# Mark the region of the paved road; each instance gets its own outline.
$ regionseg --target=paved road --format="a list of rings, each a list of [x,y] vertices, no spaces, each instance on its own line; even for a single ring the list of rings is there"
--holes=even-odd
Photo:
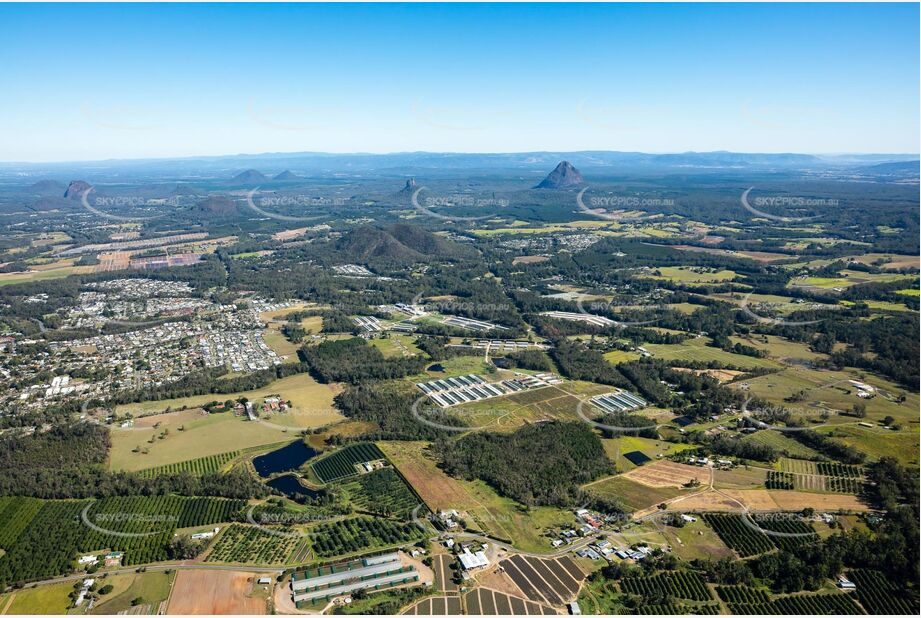
[[[147,571],[186,570],[193,570],[197,569],[245,572],[268,573],[282,574],[284,569],[249,566],[211,565],[199,563],[177,562],[178,563],[160,564],[144,566],[126,567],[117,569],[100,571],[96,574],[89,575],[82,573],[33,582],[25,584],[25,588],[48,585],[83,579],[89,577],[98,577],[104,574],[113,575],[133,573],[142,568]]]

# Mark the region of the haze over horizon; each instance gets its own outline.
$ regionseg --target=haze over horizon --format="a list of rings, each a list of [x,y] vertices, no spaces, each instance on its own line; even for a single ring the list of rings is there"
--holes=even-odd
[[[724,151],[754,153],[918,153],[919,123],[918,5],[725,5],[613,6],[548,4],[535,11],[515,5],[199,5],[61,6],[50,12],[40,5],[0,6],[0,20],[7,26],[0,47],[0,75],[9,95],[0,102],[0,162],[68,162],[292,152],[357,153],[439,152],[492,153],[603,151],[666,153]]]

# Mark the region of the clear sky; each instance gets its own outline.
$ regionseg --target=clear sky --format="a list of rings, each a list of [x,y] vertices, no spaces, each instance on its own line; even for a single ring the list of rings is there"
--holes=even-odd
[[[917,4],[701,5],[168,5],[0,5],[0,161],[50,161],[295,151],[361,152],[428,151],[504,152],[542,150],[633,150],[653,152],[725,150],[755,152],[919,152],[919,8]]]

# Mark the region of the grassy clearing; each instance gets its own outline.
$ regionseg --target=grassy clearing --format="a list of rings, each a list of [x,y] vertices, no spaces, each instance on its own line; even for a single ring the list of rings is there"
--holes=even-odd
[[[875,300],[864,300],[860,302],[866,305],[872,310],[884,312],[903,312],[912,311],[904,304]],[[841,303],[848,306],[855,304],[850,301],[843,301],[842,299]]]
[[[619,500],[628,510],[637,511],[654,506],[662,502],[690,492],[689,490],[670,487],[650,487],[619,476],[614,476],[593,483],[584,487],[589,491],[605,498]]]
[[[816,361],[827,357],[823,354],[814,352],[806,344],[790,341],[782,337],[771,335],[755,335],[746,337],[731,336],[730,340],[733,344],[739,343],[765,351],[769,358],[777,360],[790,359],[800,361]]]
[[[695,267],[676,266],[678,267],[662,267],[655,269],[658,274],[647,277],[658,280],[666,280],[678,283],[709,283],[731,281],[737,277],[737,273],[731,270],[719,270]]]
[[[65,614],[71,603],[69,595],[73,590],[73,583],[62,583],[19,590],[0,596],[0,613],[8,615],[25,614],[33,615],[40,614]]]
[[[440,365],[444,370],[443,372],[435,371],[426,371],[420,374],[412,376],[406,376],[408,380],[415,382],[439,379],[447,377],[455,377],[472,373],[482,375],[488,380],[492,380],[487,376],[492,365],[485,362],[484,356],[459,356],[432,364]]]
[[[643,452],[652,460],[695,447],[685,444],[678,444],[634,436],[625,436],[609,439],[601,439],[604,449],[609,459],[614,462],[619,472],[625,472],[637,467],[623,456],[623,454],[638,451]]]
[[[266,331],[263,337],[267,345],[271,347],[274,352],[280,356],[285,357],[285,362],[296,362],[298,345],[290,342],[280,331],[277,326],[271,325]]]
[[[838,277],[803,277],[791,280],[788,287],[806,287],[826,290],[838,288],[845,288],[869,282],[882,283],[888,283],[898,281],[910,281],[913,277],[904,275],[878,273],[866,273],[858,271],[841,270]]]
[[[614,365],[616,365],[636,360],[642,357],[640,354],[636,352],[618,350],[614,350],[604,354],[604,359]]]
[[[489,399],[453,408],[452,412],[470,426],[496,431],[511,431],[525,424],[546,420],[577,420],[576,410],[581,397],[609,392],[611,388],[589,383],[566,383],[558,388],[548,387],[526,391],[503,397]]]
[[[645,346],[652,356],[666,361],[685,362],[699,362],[706,363],[714,361],[721,363],[727,366],[738,367],[742,369],[767,368],[772,369],[778,369],[783,366],[771,359],[758,358],[727,352],[721,349],[709,346],[711,339],[704,337],[697,337],[685,341],[679,344],[649,344]]]
[[[392,334],[385,338],[377,338],[369,341],[370,344],[380,350],[383,355],[388,358],[400,357],[412,355],[419,355],[423,353],[415,344],[414,336]]]
[[[829,427],[819,429],[824,433],[833,432],[837,440],[854,447],[867,454],[872,461],[885,456],[895,457],[901,464],[915,467],[919,465],[919,457],[918,450],[919,436],[916,425],[914,431],[894,431],[881,428],[868,428],[857,426],[847,426],[843,427]]]
[[[118,595],[118,588],[112,592],[115,596],[102,597],[106,600],[93,608],[93,614],[116,614],[130,609],[132,599],[142,598],[144,604],[152,604],[155,612],[160,602],[167,600],[169,596],[172,582],[175,577],[175,572],[156,571],[132,574],[123,577],[131,577],[130,585]]]
[[[162,428],[141,428],[113,429],[111,433],[112,443],[109,454],[109,467],[114,470],[132,471],[178,463],[203,457],[279,442],[289,436],[293,438],[293,432],[289,433],[262,423],[255,423],[228,412],[204,416],[184,423],[182,432],[175,428],[163,439],[156,438],[163,432]],[[147,453],[131,452],[137,447],[149,449]]]
[[[814,369],[799,366],[789,368],[784,371],[747,380],[750,393],[768,401],[783,406],[807,420],[834,424],[855,424],[858,420],[877,423],[885,416],[891,416],[907,430],[917,434],[919,423],[917,412],[921,404],[918,393],[910,393],[899,386],[882,378],[853,369],[838,371]],[[874,386],[879,394],[867,400],[857,397],[857,391],[849,380],[858,380]],[[863,403],[866,407],[867,416],[863,419],[838,415],[837,411],[850,411],[855,403]],[[905,393],[906,401],[900,404],[896,399],[900,393]],[[821,419],[822,410],[830,410],[829,419]],[[799,401],[785,401],[796,394]]]
[[[709,559],[716,560],[722,558],[728,558],[733,556],[732,550],[728,548],[714,531],[702,521],[698,519],[698,521],[689,523],[680,528],[675,528],[667,526],[663,527],[663,534],[671,546],[675,554],[684,560],[691,560],[698,559],[705,560]]]
[[[269,396],[278,395],[291,402],[292,408],[286,412],[273,415],[271,422],[296,428],[307,428],[316,427],[335,422],[343,418],[334,407],[333,398],[342,390],[339,384],[327,385],[318,383],[308,374],[296,374],[273,382],[263,388],[231,394],[208,394],[176,399],[126,404],[117,407],[116,412],[120,415],[130,413],[136,416],[158,412],[168,409],[193,408],[216,400],[220,401],[245,397],[256,403]]]
[[[762,430],[744,437],[742,441],[748,443],[755,443],[770,446],[779,452],[795,458],[808,458],[819,457],[818,453],[812,449],[799,443],[795,440],[784,435],[778,431],[768,430]]]
[[[64,278],[74,274],[83,274],[92,272],[93,266],[80,266],[64,265],[62,264],[55,267],[48,265],[44,265],[40,267],[26,272],[18,273],[0,273],[0,287],[10,285],[27,282],[42,281]]]

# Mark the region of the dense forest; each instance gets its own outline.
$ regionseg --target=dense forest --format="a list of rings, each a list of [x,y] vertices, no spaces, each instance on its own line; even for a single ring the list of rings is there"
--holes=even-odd
[[[218,496],[232,498],[260,497],[267,494],[266,487],[245,473],[210,474],[195,476],[186,472],[173,475],[160,475],[154,478],[142,478],[136,474],[123,472],[110,472],[106,467],[109,438],[107,428],[88,422],[55,426],[46,432],[16,437],[7,437],[0,440],[0,465],[4,471],[0,478],[0,495],[29,496],[43,498],[76,498],[141,495],[163,495],[173,493],[190,496]]]
[[[579,486],[605,474],[614,473],[614,466],[607,458],[598,436],[585,423],[551,422],[526,426],[510,434],[503,434],[482,432],[469,435],[455,441],[440,441],[435,448],[445,469],[451,475],[468,479],[482,478],[500,493],[529,506],[540,505],[574,506],[580,498]]]

